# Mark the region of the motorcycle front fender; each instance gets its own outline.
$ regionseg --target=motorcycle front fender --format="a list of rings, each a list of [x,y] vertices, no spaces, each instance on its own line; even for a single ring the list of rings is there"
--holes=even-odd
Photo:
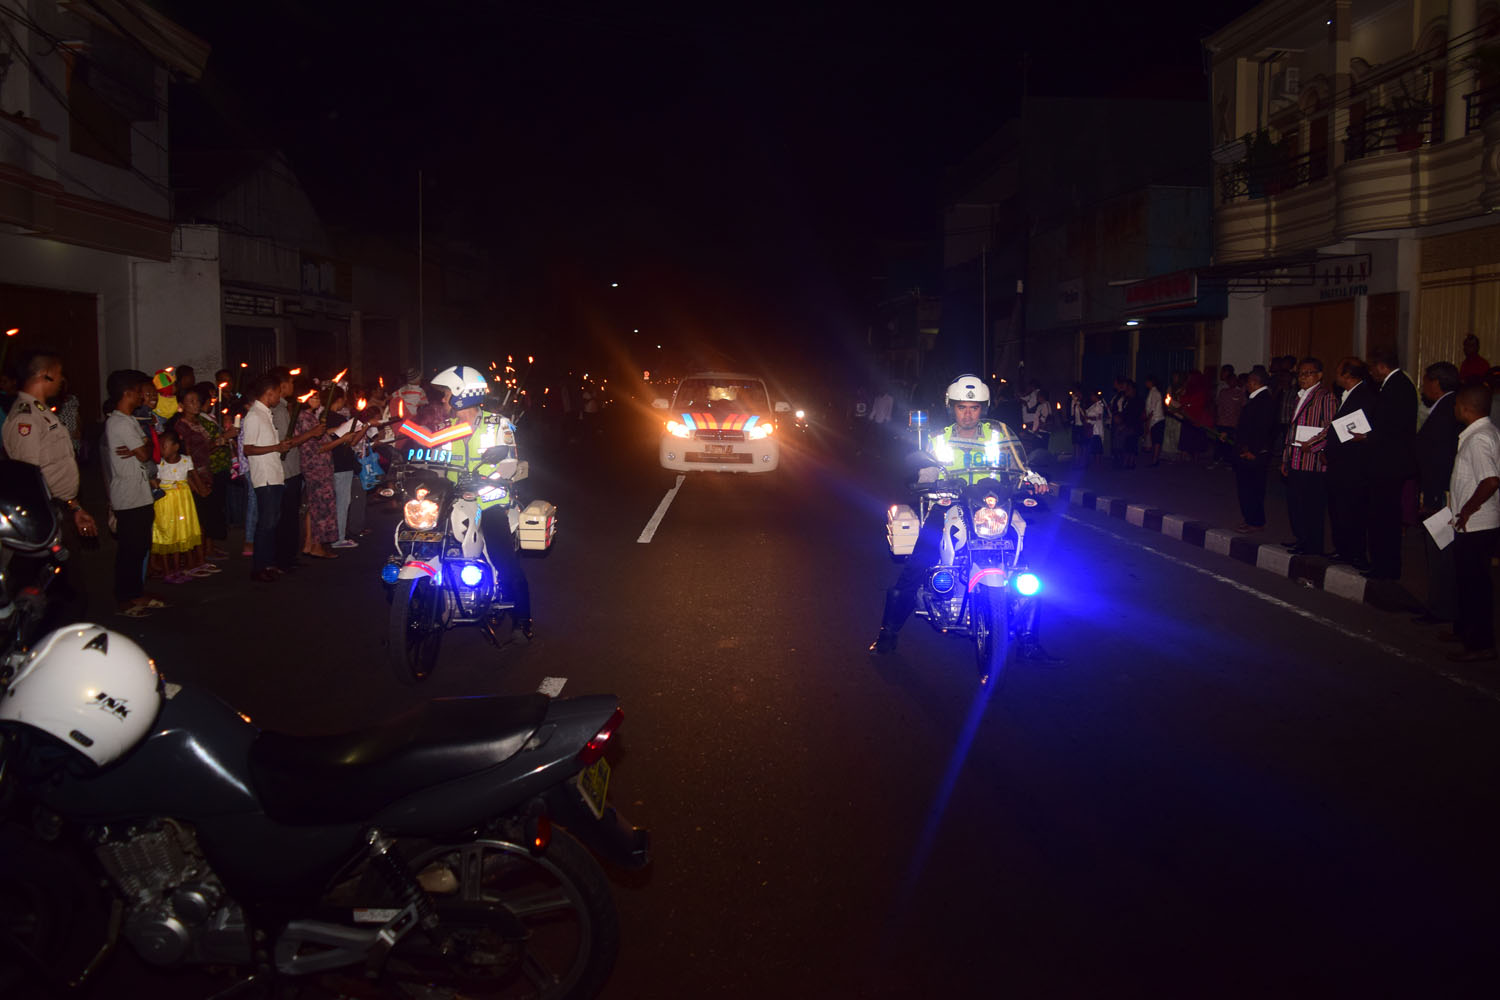
[[[398,572],[397,580],[407,580],[425,577],[436,579],[439,573],[438,567],[435,562],[429,562],[411,556],[402,566]]]

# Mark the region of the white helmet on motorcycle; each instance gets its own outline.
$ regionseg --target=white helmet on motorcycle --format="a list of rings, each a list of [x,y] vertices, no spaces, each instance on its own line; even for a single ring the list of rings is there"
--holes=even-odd
[[[976,375],[966,374],[960,376],[947,388],[946,399],[948,403],[969,402],[975,402],[986,405],[990,399],[990,392],[986,383]]]
[[[456,366],[443,370],[431,380],[431,384],[449,390],[452,408],[459,409],[479,405],[489,392],[489,383],[483,372],[477,368],[466,366]]]
[[[99,766],[107,765],[133,748],[150,730],[161,703],[161,681],[153,662],[141,647],[127,637],[94,624],[80,623],[61,628],[44,637],[23,663],[0,702],[0,724],[19,724],[43,731]]]

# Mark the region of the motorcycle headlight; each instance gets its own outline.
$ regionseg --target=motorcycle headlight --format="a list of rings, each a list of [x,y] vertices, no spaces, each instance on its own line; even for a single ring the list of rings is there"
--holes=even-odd
[[[1003,534],[1008,524],[1008,514],[1003,508],[982,508],[974,513],[974,528],[977,535],[986,538],[997,537]]]
[[[666,422],[666,428],[667,432],[676,437],[683,438],[690,438],[692,433],[691,429],[675,420],[670,420]]]
[[[754,426],[748,429],[745,434],[747,440],[762,440],[774,432],[774,425],[768,422],[766,423],[758,423]]]
[[[422,495],[407,501],[404,507],[404,522],[410,528],[416,530],[429,530],[435,527],[437,523],[439,510],[438,504]]]

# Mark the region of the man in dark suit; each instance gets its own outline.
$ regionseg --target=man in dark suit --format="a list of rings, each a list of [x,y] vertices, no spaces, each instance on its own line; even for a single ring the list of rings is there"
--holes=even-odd
[[[1401,574],[1402,496],[1406,481],[1417,477],[1416,433],[1417,391],[1401,368],[1395,351],[1382,349],[1371,353],[1369,361],[1374,383],[1378,388],[1373,410],[1367,414],[1372,425],[1372,450],[1371,485],[1367,529],[1371,569],[1368,574],[1371,578],[1397,580]]]
[[[1454,410],[1455,392],[1460,384],[1459,369],[1450,362],[1438,362],[1426,368],[1422,383],[1423,402],[1429,407],[1429,414],[1416,437],[1416,451],[1419,469],[1419,516],[1423,519],[1444,508],[1458,442],[1459,427]],[[1452,623],[1456,616],[1456,571],[1453,559],[1455,547],[1439,548],[1425,528],[1422,532],[1428,570],[1429,590],[1426,611],[1413,620],[1422,624]]]
[[[1335,382],[1342,392],[1342,398],[1327,436],[1326,459],[1328,470],[1329,515],[1336,560],[1349,564],[1362,571],[1370,569],[1366,553],[1368,509],[1373,443],[1368,432],[1353,436],[1347,441],[1340,439],[1337,429],[1345,420],[1361,410],[1368,421],[1376,400],[1376,393],[1368,381],[1369,372],[1361,359],[1349,357],[1341,361],[1336,370]]]
[[[1240,414],[1235,433],[1235,471],[1238,499],[1243,521],[1237,530],[1242,533],[1261,531],[1265,525],[1265,496],[1268,468],[1275,440],[1278,415],[1277,401],[1267,385],[1268,377],[1262,366],[1257,366],[1247,375],[1248,398]]]

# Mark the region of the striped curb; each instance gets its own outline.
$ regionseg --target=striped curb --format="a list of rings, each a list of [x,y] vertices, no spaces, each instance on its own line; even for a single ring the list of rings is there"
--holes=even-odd
[[[1285,578],[1299,581],[1337,596],[1392,611],[1411,610],[1414,606],[1399,584],[1369,580],[1351,567],[1333,564],[1323,558],[1294,555],[1279,544],[1259,542],[1232,531],[1152,507],[1063,484],[1054,484],[1053,488],[1070,506],[1094,510],[1131,524],[1227,557]]]

